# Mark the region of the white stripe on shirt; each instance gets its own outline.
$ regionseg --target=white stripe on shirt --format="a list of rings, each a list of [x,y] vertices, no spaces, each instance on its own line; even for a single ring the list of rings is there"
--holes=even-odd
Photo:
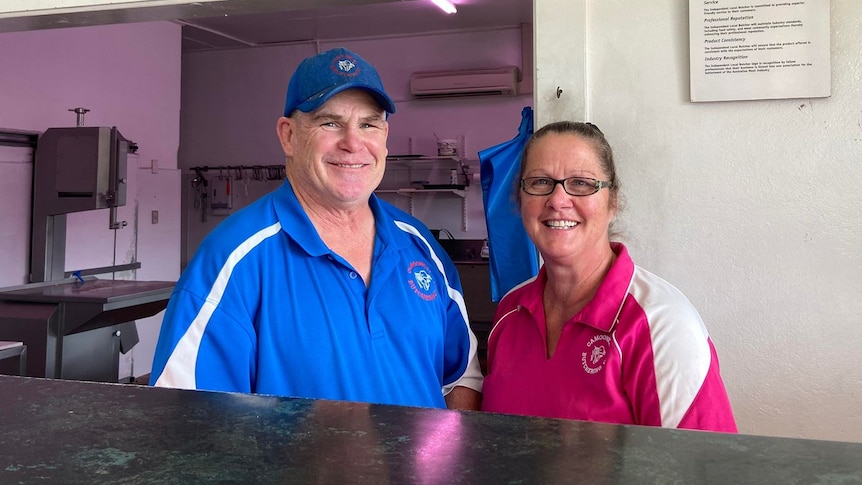
[[[451,384],[443,387],[443,391],[444,395],[457,385],[467,387],[475,390],[481,392],[483,377],[476,357],[478,348],[478,342],[469,325],[469,319],[467,314],[466,305],[462,294],[450,286],[447,275],[442,263],[426,239],[421,234],[415,226],[399,221],[394,221],[397,227],[403,231],[418,237],[426,246],[430,252],[430,256],[436,266],[443,277],[448,296],[457,304],[461,313],[470,337],[470,347],[468,357],[468,363],[464,373],[461,377]]]
[[[710,367],[711,355],[706,328],[694,307],[680,291],[663,279],[636,266],[629,292],[636,300],[645,313],[649,325],[657,390],[660,403],[661,426],[676,429],[699,392]]]
[[[216,279],[200,310],[176,345],[167,361],[162,373],[156,382],[154,386],[187,389],[196,389],[196,369],[198,352],[205,331],[211,317],[221,300],[233,271],[237,264],[255,247],[268,238],[279,233],[282,225],[278,222],[259,231],[244,241],[231,252]]]

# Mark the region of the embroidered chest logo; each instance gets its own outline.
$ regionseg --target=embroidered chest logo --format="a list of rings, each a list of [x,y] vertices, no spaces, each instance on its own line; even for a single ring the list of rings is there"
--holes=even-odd
[[[423,262],[416,261],[409,265],[407,271],[410,276],[408,283],[412,290],[422,299],[428,301],[432,301],[437,298],[437,291],[433,281],[433,276],[428,266]]]
[[[604,367],[611,344],[611,339],[609,335],[602,334],[592,337],[587,343],[587,351],[582,353],[582,364],[584,371],[590,374],[595,374],[601,371]]]

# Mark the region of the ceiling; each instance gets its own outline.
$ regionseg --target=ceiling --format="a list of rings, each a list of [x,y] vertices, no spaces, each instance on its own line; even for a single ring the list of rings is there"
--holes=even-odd
[[[411,36],[441,32],[470,31],[511,27],[532,23],[533,0],[450,0],[459,9],[456,14],[446,15],[429,0],[214,0],[200,1],[168,0],[137,0],[121,2],[110,2],[103,8],[76,6],[34,8],[0,15],[0,32],[7,32],[155,21],[173,21],[183,25],[183,52],[347,39]],[[76,0],[68,0],[73,6]]]
[[[413,35],[441,32],[464,31],[509,27],[532,22],[532,0],[451,0],[458,8],[457,14],[447,15],[429,0],[377,0],[373,3],[344,0],[345,5],[332,5],[310,9],[306,8],[269,11],[261,13],[220,15],[211,17],[195,17],[176,20],[183,25],[182,52],[319,41]]]

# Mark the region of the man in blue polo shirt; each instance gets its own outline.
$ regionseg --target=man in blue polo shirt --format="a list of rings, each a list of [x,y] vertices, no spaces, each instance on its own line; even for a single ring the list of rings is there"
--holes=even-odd
[[[482,380],[476,355],[477,340],[470,330],[460,282],[453,264],[426,227],[416,219],[373,195],[383,176],[387,156],[388,115],[396,111],[374,67],[347,49],[334,49],[305,59],[293,74],[288,87],[284,116],[278,120],[277,131],[286,159],[286,182],[278,189],[228,218],[207,236],[179,280],[168,304],[155,354],[151,384],[166,387],[230,391],[430,407],[478,409]]]

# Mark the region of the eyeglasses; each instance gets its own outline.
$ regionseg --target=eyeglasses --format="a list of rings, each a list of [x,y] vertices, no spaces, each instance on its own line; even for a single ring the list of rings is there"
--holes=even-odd
[[[554,190],[557,184],[562,185],[565,192],[571,196],[588,196],[597,193],[600,189],[613,187],[613,183],[609,181],[600,181],[593,178],[577,177],[571,177],[560,180],[548,177],[529,177],[521,179],[520,186],[525,193],[536,196],[543,196],[550,195]]]

